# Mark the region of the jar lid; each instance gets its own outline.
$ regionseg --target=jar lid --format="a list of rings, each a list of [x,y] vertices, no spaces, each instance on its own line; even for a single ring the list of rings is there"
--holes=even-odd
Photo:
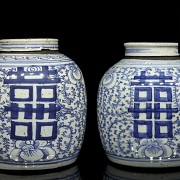
[[[0,40],[0,51],[4,51],[8,52],[13,51],[33,51],[50,50],[58,50],[58,39],[54,39],[50,38],[42,39],[36,38],[38,39],[4,39]]]
[[[178,49],[178,43],[159,42],[158,43],[142,42],[126,42],[128,43],[124,43],[125,49],[125,56],[179,56]]]

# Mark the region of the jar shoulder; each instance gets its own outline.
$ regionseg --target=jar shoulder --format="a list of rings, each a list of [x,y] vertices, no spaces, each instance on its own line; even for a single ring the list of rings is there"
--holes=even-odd
[[[65,55],[61,53],[42,53],[41,54],[35,53],[1,53],[0,56],[0,65],[5,65],[10,64],[14,65],[23,64],[40,64],[44,63],[58,64],[62,64],[60,63],[66,64],[71,63],[75,63],[72,59]]]
[[[107,70],[104,74],[101,80],[100,85],[101,86],[105,86],[108,88],[115,87],[113,86],[117,83],[115,82],[120,82],[123,80],[127,80],[129,83],[132,79],[136,78],[135,79],[139,77],[143,79],[147,77],[147,78],[152,79],[152,78],[159,79],[167,78],[171,79],[171,77],[174,81],[178,81],[176,80],[179,79],[180,69],[180,59],[169,59],[163,60],[159,58],[160,59],[154,60],[156,59],[122,59]]]
[[[0,62],[11,61],[25,60],[23,61],[25,62],[30,60],[31,61],[53,61],[51,62],[56,61],[73,61],[72,59],[65,55],[61,53],[32,53],[31,54],[27,53],[1,53],[0,56]]]
[[[129,58],[124,58],[118,61],[114,66],[120,66],[118,65],[127,66],[125,65],[132,66],[150,66],[148,65],[157,66],[176,65],[180,65],[180,57],[151,57],[147,58],[149,57],[143,57],[139,58],[131,57],[133,58],[127,57]]]
[[[175,66],[176,67],[180,66],[180,57],[156,57],[150,58],[146,57],[136,58],[132,58],[128,57],[130,58],[125,58],[121,59],[107,70],[105,73],[106,74],[113,71],[115,72],[122,68],[133,67],[139,68],[144,67],[171,67]]]

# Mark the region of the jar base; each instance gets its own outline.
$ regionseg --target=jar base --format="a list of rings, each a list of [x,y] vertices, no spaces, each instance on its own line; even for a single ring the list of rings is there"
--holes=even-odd
[[[131,166],[134,167],[151,168],[164,168],[173,167],[177,167],[179,166],[180,168],[180,158],[179,158],[176,160],[169,160],[167,159],[163,161],[164,160],[159,161],[161,160],[151,160],[139,159],[123,158],[117,158],[107,155],[108,159],[114,163],[121,165]]]
[[[60,162],[54,163],[44,164],[38,165],[40,164],[36,165],[35,162],[33,165],[21,164],[22,165],[16,164],[0,163],[0,169],[5,170],[37,170],[52,169],[58,168],[70,165],[74,163],[77,159],[77,157],[71,159],[69,160],[65,160]]]

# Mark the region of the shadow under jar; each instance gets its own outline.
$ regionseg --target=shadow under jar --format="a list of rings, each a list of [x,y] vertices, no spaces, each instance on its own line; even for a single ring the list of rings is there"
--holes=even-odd
[[[125,49],[125,57],[108,70],[104,75],[99,85],[97,111],[98,117],[98,123],[99,131],[103,146],[109,160],[115,163],[124,165],[140,167],[171,167],[180,166],[180,59],[178,51],[178,43],[148,43],[142,42],[136,43],[132,42],[124,43]]]
[[[74,61],[62,54],[58,52],[58,39],[2,39],[0,42],[0,169],[25,170],[34,170],[49,169],[69,165],[76,161],[81,148],[84,136],[86,121],[86,92],[84,80],[81,71]]]

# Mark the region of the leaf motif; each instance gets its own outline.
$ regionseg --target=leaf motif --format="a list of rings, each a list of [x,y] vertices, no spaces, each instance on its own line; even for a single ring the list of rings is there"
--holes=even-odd
[[[147,152],[151,154],[155,154],[155,155],[159,153],[159,151],[160,151],[162,150],[158,147],[151,145],[153,146],[151,146],[147,148]]]

